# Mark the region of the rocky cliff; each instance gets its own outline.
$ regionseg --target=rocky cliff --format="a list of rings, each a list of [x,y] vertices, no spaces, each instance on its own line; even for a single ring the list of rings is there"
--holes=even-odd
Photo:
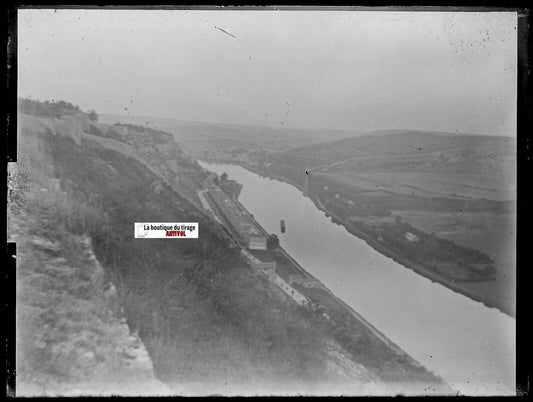
[[[26,194],[18,194],[19,205],[10,204],[9,223],[9,240],[17,243],[17,290],[16,355],[16,396],[152,395],[168,395],[169,389],[155,378],[152,361],[141,339],[129,327],[119,302],[116,288],[94,254],[91,237],[84,233],[75,234],[62,224],[63,217],[53,208],[66,206],[67,194],[61,191],[57,180],[48,176],[49,169],[31,170],[29,175],[20,175],[22,171],[32,166],[22,154],[19,166],[10,166],[13,189],[18,192],[24,187]],[[31,151],[30,156],[42,161],[42,156]],[[30,182],[20,187],[21,176]],[[38,149],[33,143],[29,148]]]

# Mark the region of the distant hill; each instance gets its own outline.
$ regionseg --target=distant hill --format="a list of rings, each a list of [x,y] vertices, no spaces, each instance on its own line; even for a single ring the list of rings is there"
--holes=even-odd
[[[214,151],[228,153],[236,152],[240,154],[255,151],[280,152],[287,151],[301,153],[312,152],[313,147],[321,149],[326,146],[335,154],[334,149],[346,147],[339,155],[351,154],[355,148],[360,155],[364,151],[386,153],[396,150],[401,153],[419,147],[425,150],[449,146],[459,143],[464,145],[470,141],[474,144],[487,141],[480,138],[494,139],[501,138],[495,142],[512,143],[513,138],[487,136],[480,134],[466,134],[454,132],[442,132],[423,130],[394,129],[369,132],[354,130],[294,128],[212,123],[208,122],[188,121],[165,118],[141,116],[130,116],[110,114],[99,114],[99,121],[108,124],[132,124],[166,131],[173,134],[184,150],[197,156]],[[292,150],[298,148],[297,152]]]
[[[325,129],[302,129],[275,127],[266,127],[250,125],[242,125],[220,124],[201,122],[185,121],[162,118],[135,116],[127,116],[107,114],[101,114],[98,119],[106,124],[123,123],[134,124],[166,131],[172,133],[184,149],[191,152],[195,152],[215,147],[223,146],[227,148],[252,150],[259,149],[274,151],[279,151],[294,147],[351,137],[360,136],[367,133],[356,131]]]
[[[274,163],[279,166],[290,166],[287,170],[313,172],[365,187],[361,181],[363,175],[371,187],[377,183],[390,191],[413,192],[411,186],[426,188],[428,195],[450,195],[501,200],[514,198],[513,194],[516,190],[516,139],[507,137],[472,135],[455,135],[405,130],[396,130],[392,132],[380,132],[368,135],[294,148],[278,154]],[[399,185],[408,187],[399,189]]]
[[[469,148],[476,149],[480,147],[489,148],[495,153],[512,155],[515,151],[515,139],[507,137],[472,135],[459,135],[451,133],[441,133],[405,130],[392,130],[388,131],[380,131],[361,136],[336,140],[294,148],[287,152],[293,157],[304,159],[313,166],[317,164],[334,163],[351,158],[365,156],[384,156],[415,155],[424,153],[441,152],[459,148]]]
[[[437,135],[452,136],[485,136],[487,135],[476,133],[450,132],[442,131],[425,130],[407,129],[384,129],[382,130],[373,131],[366,134],[378,135],[402,134],[408,132],[412,133],[427,134]]]

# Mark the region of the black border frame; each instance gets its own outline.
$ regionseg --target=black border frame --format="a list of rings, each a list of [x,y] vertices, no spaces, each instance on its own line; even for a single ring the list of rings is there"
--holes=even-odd
[[[525,2],[515,1],[502,2],[498,1],[486,2],[483,6],[476,2],[467,2],[446,4],[432,2],[428,5],[420,6],[418,2],[377,1],[372,5],[365,4],[356,6],[335,2],[333,7],[316,4],[312,6],[292,5],[273,5],[262,1],[260,5],[216,4],[176,4],[161,2],[157,5],[137,5],[133,2],[115,1],[112,6],[101,2],[91,3],[61,5],[57,3],[43,1],[25,2],[11,1],[3,8],[6,24],[3,37],[6,63],[1,66],[5,73],[6,79],[1,82],[6,94],[7,106],[1,123],[6,134],[1,147],[7,156],[1,166],[5,170],[2,175],[2,190],[5,195],[3,200],[7,205],[7,162],[17,162],[17,27],[17,10],[25,8],[53,8],[82,9],[87,8],[148,9],[216,9],[223,10],[238,9],[242,10],[262,8],[283,10],[292,9],[298,10],[311,8],[318,11],[332,8],[348,11],[352,10],[437,11],[481,11],[485,12],[498,11],[514,11],[518,13],[517,107],[517,245],[516,362],[516,384],[517,396],[527,396],[530,392],[531,370],[531,343],[533,338],[529,326],[529,316],[531,272],[529,268],[530,256],[528,252],[529,240],[528,232],[531,225],[531,202],[527,179],[531,166],[533,156],[532,121],[531,76],[532,66],[531,16]],[[16,244],[7,242],[7,225],[6,230],[2,230],[2,244],[6,244],[4,254],[5,262],[2,274],[2,311],[5,318],[1,339],[6,347],[1,347],[0,355],[2,359],[1,373],[6,381],[0,396],[15,397],[15,337]],[[7,207],[2,215],[2,223],[7,221]]]

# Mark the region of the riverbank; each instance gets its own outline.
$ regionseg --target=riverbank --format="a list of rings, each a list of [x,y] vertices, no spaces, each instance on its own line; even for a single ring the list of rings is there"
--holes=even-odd
[[[371,247],[378,252],[392,259],[401,265],[434,282],[442,285],[453,291],[480,303],[489,308],[493,308],[511,317],[515,318],[514,313],[510,307],[506,305],[482,296],[478,293],[436,273],[419,263],[401,256],[356,227],[326,208],[317,196],[299,185],[290,179],[284,176],[270,174],[264,170],[240,161],[213,160],[213,162],[220,163],[228,163],[240,166],[260,176],[290,184],[298,189],[308,198],[335,223],[345,227],[348,232],[364,241]]]

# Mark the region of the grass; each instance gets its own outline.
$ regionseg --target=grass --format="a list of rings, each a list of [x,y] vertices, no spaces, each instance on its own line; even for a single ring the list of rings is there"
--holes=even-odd
[[[196,213],[193,207],[166,186],[158,195],[148,190],[155,177],[134,160],[100,149],[78,150],[69,139],[53,139],[50,144],[55,167],[69,194],[81,192],[97,202],[93,208],[83,201],[70,199],[60,202],[53,212],[64,214],[60,219],[69,230],[88,232],[93,237],[96,255],[114,279],[130,327],[139,332],[153,360],[158,377],[167,381],[195,382],[199,381],[243,383],[252,379],[313,381],[323,378],[325,370],[325,354],[324,334],[310,326],[297,309],[273,299],[242,262],[236,252],[228,249],[226,243],[206,220],[200,221],[202,236],[198,241],[172,242],[164,240],[145,241],[131,238],[133,221],[189,221],[189,213]],[[90,161],[95,157],[104,160],[117,171],[118,175],[107,176],[108,170]]]
[[[79,384],[94,381],[113,381],[117,373],[127,371],[123,360],[117,359],[115,349],[127,340],[118,328],[115,314],[120,307],[105,295],[106,274],[94,261],[88,258],[86,236],[73,234],[68,228],[69,211],[75,211],[75,207],[62,211],[61,206],[69,205],[58,192],[48,191],[44,194],[35,188],[30,194],[28,202],[21,215],[13,218],[12,223],[17,234],[17,247],[20,260],[17,275],[17,375],[18,392],[22,395],[40,394],[46,388],[53,393],[76,388]],[[100,363],[97,368],[92,368],[95,363]]]

